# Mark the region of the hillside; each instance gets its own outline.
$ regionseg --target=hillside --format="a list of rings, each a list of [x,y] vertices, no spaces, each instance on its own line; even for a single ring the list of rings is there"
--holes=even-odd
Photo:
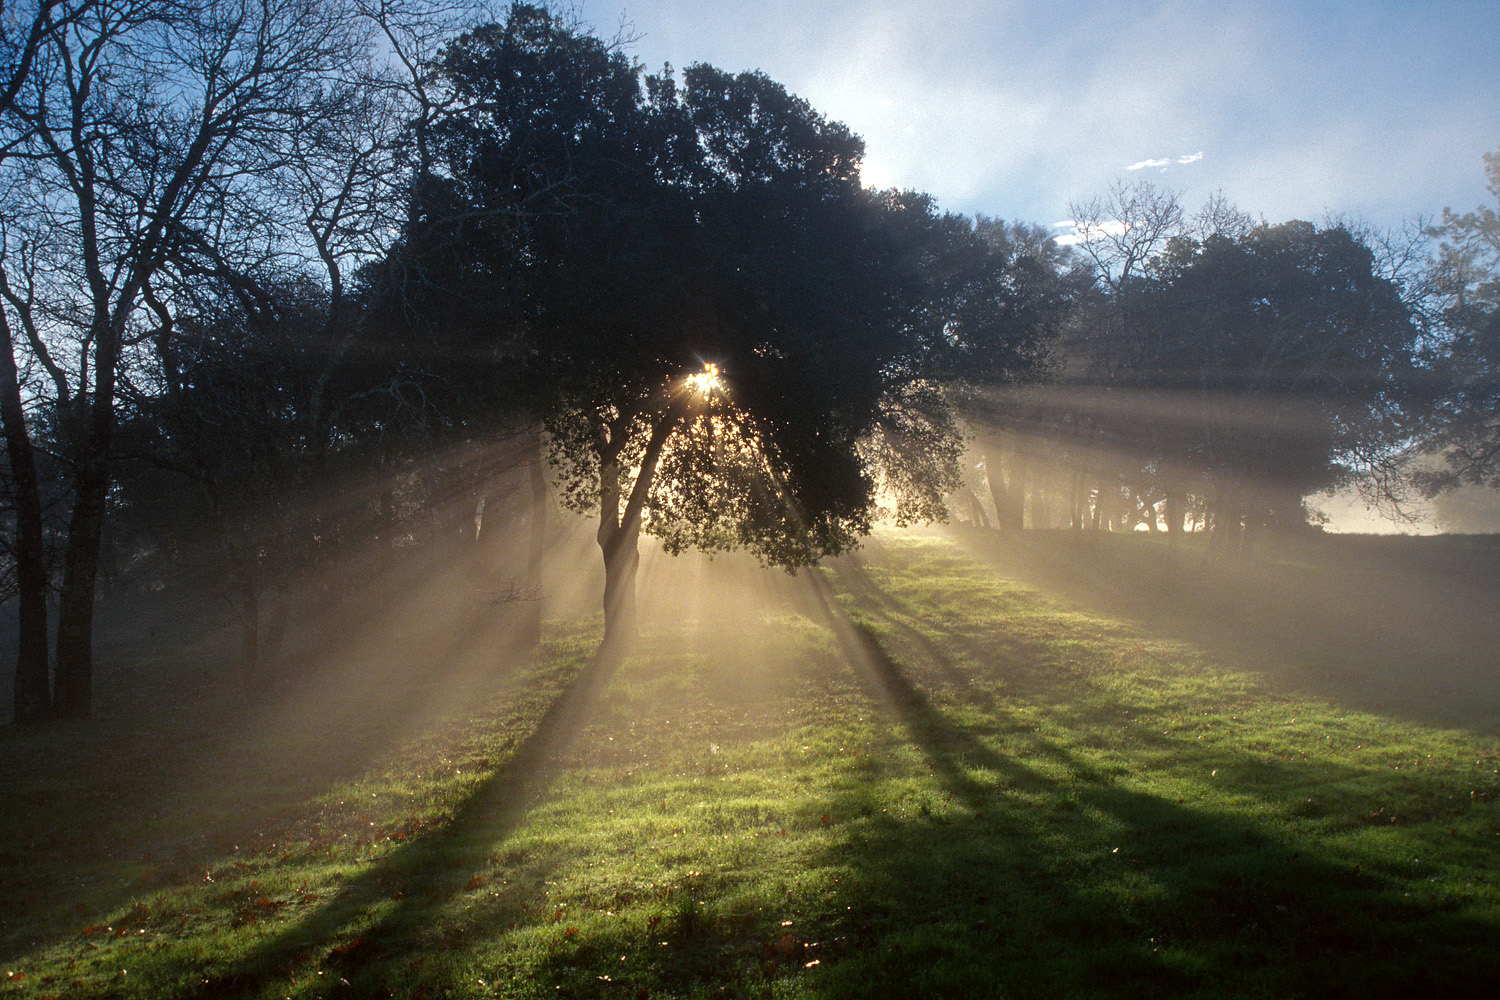
[[[791,579],[730,559],[648,560],[643,604],[656,609],[635,655],[611,672],[590,659],[598,619],[557,614],[536,657],[507,654],[491,607],[421,587],[299,676],[251,697],[210,685],[102,721],[0,731],[0,886],[0,995],[90,997],[990,996],[1480,996],[1500,973],[1490,942],[1500,925],[1493,861],[1500,824],[1500,749],[1481,651],[1443,672],[1455,622],[1435,621],[1432,635],[1360,636],[1353,618],[1315,633],[1307,595],[1347,610],[1350,582],[1375,580],[1368,558],[1411,581],[1413,614],[1465,590],[1482,605],[1494,540],[1333,540],[1230,572],[1185,560],[1153,578],[1146,539],[1030,539],[1024,567],[992,536],[880,534],[862,554]],[[192,676],[192,651],[159,650],[130,669]],[[1216,640],[1206,611],[1231,599],[1239,614]],[[1402,651],[1427,643],[1434,656],[1418,663]],[[1341,629],[1348,642],[1311,655]]]

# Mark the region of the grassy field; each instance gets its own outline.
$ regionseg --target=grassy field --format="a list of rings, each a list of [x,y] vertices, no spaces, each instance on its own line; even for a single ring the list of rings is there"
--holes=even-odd
[[[1473,647],[1500,625],[1455,600],[1494,610],[1494,590],[1464,576],[1464,559],[1423,550],[1426,601],[1458,616],[1389,623],[1401,601],[1353,551],[1335,551],[1345,584],[1330,580],[1328,564],[1273,552],[1252,576],[1209,573],[1187,553],[1170,567],[1147,539],[1117,540],[1087,550],[1036,537],[1020,548],[978,533],[877,536],[865,554],[794,579],[698,560],[653,575],[642,601],[663,611],[629,659],[612,671],[590,659],[598,620],[556,618],[535,658],[506,656],[475,606],[412,607],[393,632],[254,699],[224,694],[173,698],[100,721],[0,731],[0,997],[1493,997],[1500,978],[1500,749],[1495,646]],[[191,676],[180,655],[162,650],[133,677]],[[1419,571],[1384,555],[1392,586]],[[1393,604],[1373,635],[1360,622]],[[1488,549],[1471,559],[1476,574],[1495,564]],[[1371,588],[1358,603],[1347,581]]]

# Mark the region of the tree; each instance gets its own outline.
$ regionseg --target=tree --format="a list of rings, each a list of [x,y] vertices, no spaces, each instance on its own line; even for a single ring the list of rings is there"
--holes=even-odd
[[[1464,484],[1500,486],[1500,217],[1495,207],[1482,206],[1461,215],[1445,208],[1442,221],[1431,233],[1442,242],[1431,272],[1443,301],[1441,320],[1445,336],[1434,360],[1445,387],[1423,445],[1441,458],[1445,468],[1418,473],[1418,483],[1430,495]],[[1500,205],[1500,150],[1484,155],[1489,191]]]
[[[605,569],[605,644],[613,647],[629,633],[640,532],[659,534],[668,549],[745,547],[770,564],[796,568],[850,547],[869,527],[883,489],[898,518],[939,515],[943,491],[956,479],[957,442],[951,412],[930,373],[943,339],[930,319],[919,235],[933,223],[926,199],[864,191],[857,182],[862,143],[766,77],[692,66],[680,87],[671,73],[645,78],[617,51],[535,7],[517,4],[505,21],[464,35],[445,51],[440,68],[463,110],[433,130],[443,170],[422,182],[425,194],[400,250],[428,296],[410,314],[458,333],[467,366],[482,358],[494,386],[507,385],[545,423],[567,503],[595,514]]]
[[[1191,437],[1175,441],[1214,482],[1217,520],[1229,539],[1243,526],[1304,523],[1303,497],[1384,460],[1410,433],[1418,375],[1418,331],[1396,285],[1376,273],[1372,252],[1346,229],[1293,222],[1275,226],[1258,226],[1241,235],[1175,239],[1153,264],[1151,280],[1140,289],[1137,308],[1150,340],[1134,345],[1118,376],[1124,383],[1180,392],[1195,410]]]
[[[132,0],[57,7],[44,26],[33,64],[0,121],[6,137],[4,242],[0,254],[7,323],[25,334],[9,337],[13,362],[19,348],[46,376],[23,389],[56,413],[72,487],[57,634],[54,709],[62,715],[87,715],[91,702],[93,603],[109,491],[119,382],[144,346],[168,323],[172,304],[155,293],[169,285],[164,276],[247,274],[278,249],[267,221],[268,179],[284,165],[290,137],[316,129],[341,102],[330,83],[366,50],[356,24],[331,0],[194,0],[185,4]],[[20,437],[7,433],[15,470]]]
[[[18,641],[14,696],[16,718],[23,722],[43,718],[51,709],[47,623],[48,569],[46,563],[41,492],[36,455],[27,424],[21,372],[16,360],[19,344],[7,314],[0,305],[0,426],[5,438],[15,522],[14,544],[10,547],[16,566],[16,591],[18,599]],[[8,114],[30,78],[51,34],[65,29],[93,6],[87,1],[68,3],[58,0],[41,0],[18,16],[0,17],[0,118]],[[11,150],[0,151],[0,168],[10,158]]]
[[[1152,311],[1156,271],[1174,242],[1245,238],[1253,227],[1253,220],[1216,193],[1192,216],[1183,208],[1179,193],[1142,180],[1133,184],[1116,183],[1104,196],[1071,205],[1076,251],[1090,263],[1093,274],[1092,294],[1078,295],[1079,307],[1062,346],[1069,396],[1038,420],[1065,434],[1081,467],[1076,480],[1094,483],[1093,524],[1109,524],[1100,509],[1117,494],[1130,494],[1132,506],[1149,497],[1145,511],[1149,526],[1156,527],[1156,502],[1163,506],[1169,544],[1177,542],[1192,487],[1200,485],[1203,473],[1191,456],[1201,435],[1192,402],[1185,397],[1182,386],[1151,377],[1157,358],[1168,354],[1167,328]],[[1082,526],[1087,498],[1074,495],[1074,526]]]
[[[1029,439],[1023,441],[1023,430],[1035,415],[1016,383],[1050,373],[1058,342],[1089,282],[1081,261],[1040,227],[978,216],[972,222],[950,219],[949,230],[929,270],[935,300],[945,311],[943,330],[952,350],[951,390],[966,421],[976,429],[999,528],[1018,531],[1025,526],[1025,494],[1032,464]]]

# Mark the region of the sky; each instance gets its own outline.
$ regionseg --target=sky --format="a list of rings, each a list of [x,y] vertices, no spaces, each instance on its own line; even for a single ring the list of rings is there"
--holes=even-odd
[[[1114,182],[1145,179],[1180,192],[1190,212],[1218,190],[1241,209],[1271,222],[1344,216],[1382,227],[1494,201],[1485,190],[1482,153],[1500,148],[1500,17],[1490,2],[1119,2],[928,0],[901,3],[858,0],[575,0],[578,13],[601,35],[612,36],[624,23],[635,40],[626,49],[649,70],[705,62],[733,71],[759,69],[866,139],[866,182],[927,191],[947,210],[1052,226],[1071,218],[1068,205],[1102,193]]]

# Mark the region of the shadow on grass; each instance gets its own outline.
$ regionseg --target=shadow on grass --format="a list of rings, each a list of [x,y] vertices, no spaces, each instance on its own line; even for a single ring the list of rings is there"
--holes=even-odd
[[[155,887],[201,881],[206,870],[244,856],[281,850],[278,841],[294,838],[310,801],[364,771],[404,733],[409,736],[431,699],[450,699],[453,711],[475,704],[480,692],[504,680],[519,656],[458,670],[453,665],[497,645],[491,626],[474,620],[456,629],[452,621],[414,638],[404,650],[390,652],[381,677],[323,663],[300,686],[209,706],[188,706],[160,716],[100,722],[60,722],[6,732],[0,760],[11,760],[6,845],[0,845],[0,870],[10,872],[1,902],[25,931],[0,940],[0,959],[11,961],[105,921],[121,906],[147,898]],[[16,787],[36,775],[34,786]],[[13,763],[30,757],[29,768]]]
[[[328,965],[363,994],[393,995],[389,984],[405,963],[424,958],[416,944],[449,923],[454,931],[442,944],[457,949],[475,921],[449,922],[453,898],[471,886],[472,873],[486,866],[553,784],[557,763],[566,755],[588,711],[618,665],[616,658],[595,654],[556,690],[532,732],[518,744],[506,762],[477,784],[439,828],[407,840],[371,864],[305,916],[284,925],[226,969],[220,969],[185,996],[228,997],[256,995],[310,967]],[[546,870],[533,868],[527,875],[541,879]]]
[[[1329,697],[1356,708],[1427,723],[1464,725],[1488,733],[1500,726],[1500,678],[1493,650],[1500,647],[1500,536],[1416,538],[1307,535],[1266,542],[1266,552],[1253,559],[1211,559],[1186,544],[1175,552],[1158,540],[1131,534],[1032,530],[1003,534],[986,529],[955,527],[947,531],[972,557],[1012,578],[1098,612],[1129,619],[1161,637],[1188,641],[1215,655],[1253,666],[1275,682]]]
[[[851,826],[846,863],[858,874],[838,900],[851,916],[832,915],[823,973],[812,981],[820,996],[865,997],[876,982],[884,995],[963,997],[1044,996],[1483,996],[1500,974],[1500,960],[1489,946],[1497,927],[1466,916],[1456,902],[1421,891],[1423,868],[1417,860],[1368,858],[1362,864],[1276,840],[1250,816],[1199,807],[1132,788],[1039,735],[1024,741],[1036,764],[1003,755],[938,709],[872,630],[826,602],[830,627],[872,698],[887,706],[951,799],[951,806],[908,820],[881,814]],[[1269,787],[1305,787],[1327,771],[1315,763],[1276,765],[1223,753],[1204,755],[1237,776],[1251,794]],[[856,783],[847,789],[848,813],[857,813],[865,793]]]

